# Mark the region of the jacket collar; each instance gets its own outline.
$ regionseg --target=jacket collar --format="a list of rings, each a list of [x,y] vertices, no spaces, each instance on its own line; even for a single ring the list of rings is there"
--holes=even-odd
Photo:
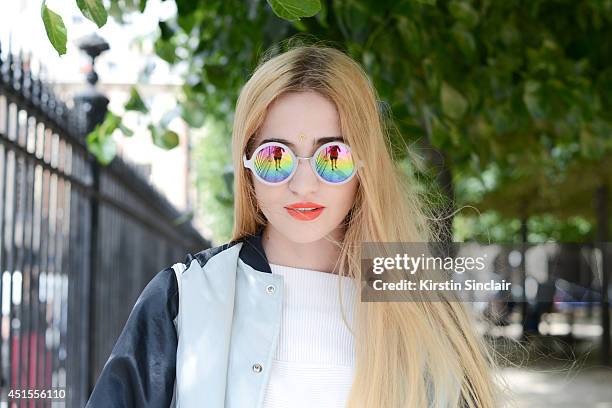
[[[262,244],[262,237],[264,226],[260,226],[254,234],[247,235],[242,238],[243,245],[239,253],[239,258],[244,262],[256,270],[267,273],[272,273],[269,263]]]

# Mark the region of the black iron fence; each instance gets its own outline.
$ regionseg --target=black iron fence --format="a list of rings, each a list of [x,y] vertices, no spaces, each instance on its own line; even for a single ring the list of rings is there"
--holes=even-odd
[[[56,390],[55,397],[65,390],[65,406],[83,406],[139,293],[158,271],[182,259],[187,251],[197,251],[210,246],[189,224],[174,225],[181,214],[128,164],[117,158],[107,167],[99,166],[84,144],[83,129],[91,128],[92,104],[82,97],[79,106],[70,108],[53,93],[31,66],[29,57],[3,52],[0,46],[0,293],[1,315],[0,379],[2,404],[12,401],[9,406],[50,406],[52,399],[22,399],[8,397],[24,390]]]

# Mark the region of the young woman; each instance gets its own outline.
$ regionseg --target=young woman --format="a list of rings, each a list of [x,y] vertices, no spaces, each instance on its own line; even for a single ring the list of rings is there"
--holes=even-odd
[[[361,242],[426,242],[434,239],[420,197],[403,179],[390,154],[383,115],[378,109],[376,92],[359,64],[337,49],[317,46],[299,46],[261,63],[242,90],[236,107],[232,142],[235,173],[235,222],[232,241],[187,257],[184,262],[159,272],[143,291],[92,393],[88,406],[275,407],[492,407],[496,405],[490,355],[475,331],[474,323],[460,302],[361,302],[359,295]]]

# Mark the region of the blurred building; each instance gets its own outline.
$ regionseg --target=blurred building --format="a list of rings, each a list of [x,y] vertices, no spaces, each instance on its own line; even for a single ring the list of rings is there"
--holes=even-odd
[[[179,146],[169,151],[159,148],[153,144],[147,125],[151,123],[158,123],[165,113],[175,108],[182,83],[180,72],[174,72],[168,64],[156,56],[153,47],[153,41],[158,29],[158,20],[168,18],[176,12],[174,3],[157,0],[148,0],[145,12],[125,16],[126,24],[120,26],[110,16],[105,26],[100,29],[92,22],[84,18],[74,2],[59,0],[48,0],[46,5],[62,16],[68,32],[67,53],[60,57],[48,41],[40,15],[40,0],[22,0],[3,4],[0,13],[0,40],[5,48],[10,43],[14,52],[20,50],[32,54],[33,66],[39,61],[44,64],[46,81],[52,83],[54,90],[67,101],[86,86],[84,75],[90,68],[90,60],[78,48],[77,43],[80,38],[95,32],[109,43],[110,49],[96,59],[96,70],[99,76],[98,89],[110,99],[109,110],[124,117],[124,124],[134,131],[134,136],[127,138],[119,131],[113,136],[118,146],[118,155],[131,164],[181,211],[192,211],[196,206],[195,182],[192,178],[190,159],[191,146],[189,127],[177,116],[168,127],[179,135]],[[149,115],[133,112],[124,112],[123,107],[129,98],[130,90],[135,84],[150,111]],[[193,222],[203,235],[210,236],[196,216]]]

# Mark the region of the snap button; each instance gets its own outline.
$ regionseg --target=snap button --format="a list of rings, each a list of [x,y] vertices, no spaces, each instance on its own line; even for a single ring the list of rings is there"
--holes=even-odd
[[[275,291],[275,286],[271,284],[266,287],[266,290],[268,294],[273,294]]]
[[[256,363],[252,366],[252,370],[257,373],[260,373],[262,370],[263,369],[261,364],[257,363]]]

